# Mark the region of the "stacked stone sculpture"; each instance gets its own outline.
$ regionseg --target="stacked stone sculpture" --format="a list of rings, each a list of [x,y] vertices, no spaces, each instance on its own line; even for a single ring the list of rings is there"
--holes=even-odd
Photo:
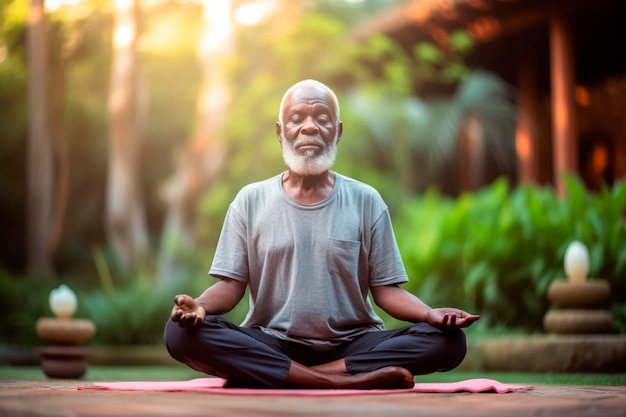
[[[82,377],[87,369],[87,357],[90,350],[78,346],[92,337],[96,330],[94,323],[90,320],[72,318],[77,306],[77,300],[74,292],[65,285],[59,287],[51,292],[49,300],[50,307],[56,317],[52,318],[46,317],[39,319],[36,324],[37,333],[43,339],[51,343],[51,345],[38,349],[41,360],[41,366],[44,373],[51,378],[63,378],[74,379]]]
[[[548,298],[556,308],[548,311],[544,318],[544,327],[549,333],[564,334],[592,334],[611,333],[613,329],[611,312],[605,309],[610,296],[610,286],[607,280],[601,279],[588,279],[589,259],[588,250],[582,243],[575,241],[569,245],[565,255],[565,269],[568,279],[554,280],[549,287],[547,294]]]

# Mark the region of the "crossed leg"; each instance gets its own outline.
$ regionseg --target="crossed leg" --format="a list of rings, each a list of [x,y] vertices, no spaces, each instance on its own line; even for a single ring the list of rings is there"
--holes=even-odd
[[[335,357],[325,363],[308,367],[296,359],[302,348],[270,336],[257,329],[242,328],[216,316],[207,316],[201,327],[194,329],[184,329],[169,320],[165,330],[165,343],[172,357],[198,371],[227,379],[233,385],[250,385],[270,387],[279,387],[284,385],[315,388],[356,388],[361,389],[384,388],[405,388],[413,386],[413,375],[426,372],[411,370],[412,362],[421,362],[411,356],[411,349],[398,347],[416,341],[406,337],[410,332],[391,333],[378,332],[337,351]],[[400,360],[388,359],[380,360],[389,355],[397,355],[402,350],[406,351],[399,356]],[[381,349],[376,349],[376,344],[380,344]],[[429,347],[428,351],[432,351],[434,346]]]

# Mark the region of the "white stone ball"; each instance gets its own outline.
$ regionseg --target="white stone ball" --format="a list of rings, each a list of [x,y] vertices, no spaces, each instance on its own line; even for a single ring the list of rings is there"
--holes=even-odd
[[[565,253],[564,262],[564,266],[566,274],[570,282],[579,283],[583,282],[586,280],[589,270],[589,253],[587,247],[582,243],[578,241],[573,241],[568,247]]]
[[[49,298],[49,304],[52,311],[56,317],[63,318],[70,318],[75,313],[77,306],[77,298],[74,292],[70,288],[65,285],[60,285],[59,287],[51,291]]]

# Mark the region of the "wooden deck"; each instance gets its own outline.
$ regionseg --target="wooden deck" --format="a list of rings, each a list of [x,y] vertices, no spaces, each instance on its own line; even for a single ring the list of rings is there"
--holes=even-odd
[[[328,397],[243,396],[196,393],[97,392],[76,390],[77,385],[85,385],[85,381],[59,380],[44,381],[0,381],[0,416],[55,416],[120,416],[241,417],[264,416],[271,417],[290,416],[395,417],[406,416],[451,417],[485,417],[554,416],[581,417],[585,416],[626,417],[626,387],[602,386],[538,386],[532,391],[503,394],[486,393],[476,394],[465,393],[445,394],[400,394]]]

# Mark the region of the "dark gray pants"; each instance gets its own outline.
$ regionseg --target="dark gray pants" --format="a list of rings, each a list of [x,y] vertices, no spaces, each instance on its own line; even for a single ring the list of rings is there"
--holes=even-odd
[[[346,343],[328,351],[318,351],[297,343],[281,340],[266,334],[260,330],[240,327],[218,316],[207,316],[200,327],[193,329],[184,329],[169,319],[164,334],[166,347],[173,358],[200,372],[224,378],[233,386],[255,386],[278,387],[283,386],[292,360],[307,366],[312,366],[344,358],[349,373],[353,374],[375,370],[387,366],[399,366],[407,369],[415,375],[419,375],[452,369],[461,363],[466,353],[465,334],[460,330],[442,330],[426,323],[418,323],[399,329],[369,332],[351,342]]]

